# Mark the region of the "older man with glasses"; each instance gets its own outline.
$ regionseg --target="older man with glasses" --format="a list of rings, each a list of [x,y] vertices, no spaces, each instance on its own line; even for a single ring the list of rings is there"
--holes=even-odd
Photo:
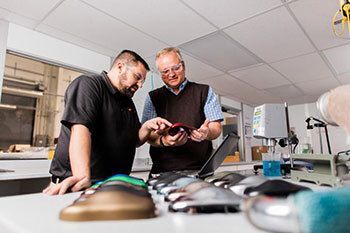
[[[172,47],[165,48],[158,52],[156,56],[156,64],[162,79],[165,84],[164,86],[150,92],[146,99],[143,113],[142,122],[146,122],[148,120],[158,116],[166,119],[172,123],[180,122],[189,126],[196,128],[196,130],[192,130],[190,134],[182,130],[173,136],[166,133],[162,135],[151,134],[150,138],[148,142],[151,144],[150,153],[153,163],[151,174],[155,174],[168,171],[189,170],[196,170],[202,167],[212,152],[212,144],[211,140],[216,139],[221,133],[221,122],[223,117],[219,103],[215,94],[209,86],[189,81],[185,75],[185,65],[180,52],[177,48]]]
[[[52,182],[43,192],[52,195],[65,193],[67,190],[76,191],[89,187],[92,183],[102,180],[117,173],[130,174],[135,152],[135,147],[141,145],[148,140],[151,133],[158,134],[171,125],[167,120],[160,118],[151,119],[141,125],[133,102],[131,98],[137,90],[141,88],[149,68],[147,63],[135,52],[128,50],[123,50],[116,58],[109,72],[104,71],[99,75],[83,75],[75,79],[68,87],[65,94],[65,110],[61,121],[62,125],[54,157],[51,166]]]

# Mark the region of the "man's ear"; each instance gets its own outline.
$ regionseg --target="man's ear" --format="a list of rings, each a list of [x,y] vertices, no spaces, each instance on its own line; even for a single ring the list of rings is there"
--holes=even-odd
[[[125,66],[124,63],[120,62],[117,62],[115,65],[115,67],[118,71],[118,73],[122,73]]]

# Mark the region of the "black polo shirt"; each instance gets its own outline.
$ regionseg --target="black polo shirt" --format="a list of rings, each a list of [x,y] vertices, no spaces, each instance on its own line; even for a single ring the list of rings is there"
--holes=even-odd
[[[62,124],[57,146],[54,157],[51,164],[50,173],[54,176],[64,178],[68,177],[72,175],[69,158],[69,144],[72,124],[80,124],[84,125],[90,130],[92,142],[91,155],[91,180],[97,180],[102,179],[117,173],[130,174],[135,152],[136,145],[138,138],[138,131],[141,125],[132,99],[122,94],[112,86],[112,85],[105,71],[100,75],[83,75],[75,79],[68,87],[65,94],[65,108],[61,122]]]

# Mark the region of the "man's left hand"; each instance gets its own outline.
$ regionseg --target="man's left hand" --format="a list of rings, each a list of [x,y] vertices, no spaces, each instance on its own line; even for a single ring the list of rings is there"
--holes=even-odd
[[[203,123],[199,129],[195,130],[192,131],[190,137],[193,141],[199,142],[203,141],[207,139],[210,131],[209,126],[210,121],[207,118],[204,123]]]

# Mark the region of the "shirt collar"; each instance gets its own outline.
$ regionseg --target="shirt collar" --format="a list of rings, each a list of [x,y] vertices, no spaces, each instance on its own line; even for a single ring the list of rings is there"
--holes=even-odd
[[[112,85],[111,81],[108,76],[108,73],[106,71],[102,71],[101,76],[102,74],[103,79],[105,82],[107,86],[109,92],[113,95],[122,95],[119,90]]]
[[[175,93],[173,90],[173,89],[166,85],[165,86],[169,91],[176,95],[177,95],[184,89],[188,82],[188,81],[186,78],[185,80],[179,87],[179,93]]]

